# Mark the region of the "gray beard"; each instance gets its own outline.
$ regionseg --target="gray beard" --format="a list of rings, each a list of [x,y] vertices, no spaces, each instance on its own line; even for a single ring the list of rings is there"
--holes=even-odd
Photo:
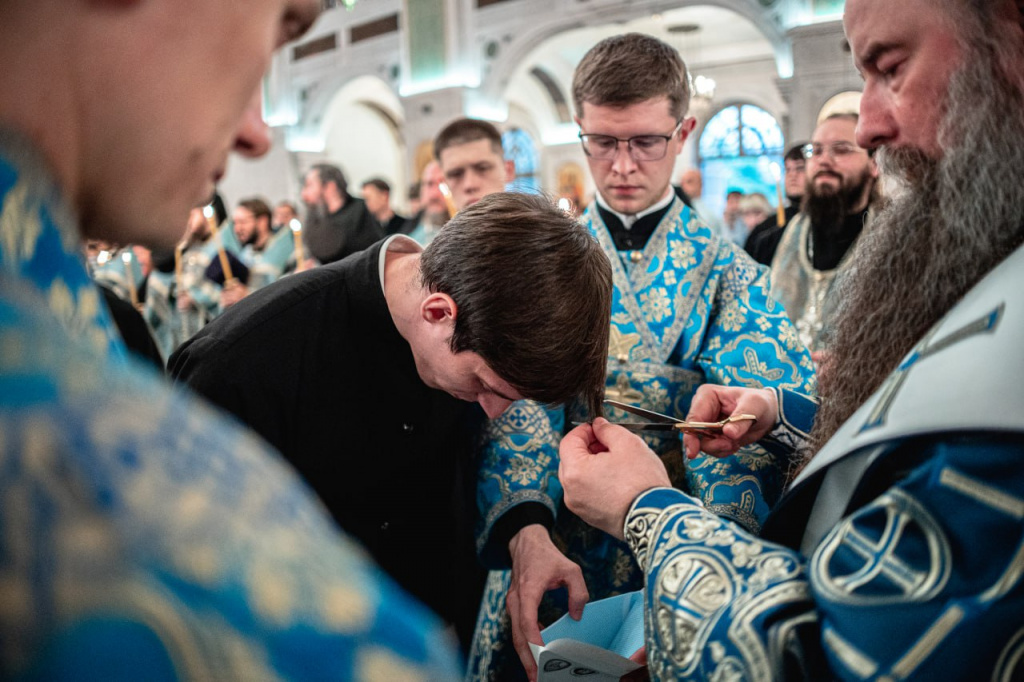
[[[967,50],[964,67],[953,76],[939,138],[945,154],[938,162],[913,149],[881,149],[877,159],[891,197],[862,233],[854,252],[854,268],[836,293],[841,303],[826,359],[819,372],[820,405],[812,432],[813,452],[804,453],[804,461],[796,463],[794,474],[879,387],[911,349],[978,281],[1024,241],[1024,143],[1024,96],[987,55]]]

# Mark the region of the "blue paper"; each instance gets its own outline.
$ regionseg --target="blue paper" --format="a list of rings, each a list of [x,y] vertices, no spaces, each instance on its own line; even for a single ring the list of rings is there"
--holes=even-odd
[[[569,639],[587,643],[613,652],[627,659],[644,645],[643,594],[641,590],[589,603],[585,606],[583,615],[580,621],[575,621],[567,614],[540,632],[545,645],[559,639]]]

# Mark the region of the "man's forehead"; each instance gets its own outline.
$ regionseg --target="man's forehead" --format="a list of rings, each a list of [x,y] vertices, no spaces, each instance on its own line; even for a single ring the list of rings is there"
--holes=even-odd
[[[856,122],[849,118],[837,118],[823,121],[815,130],[812,136],[812,141],[816,142],[825,141],[844,141],[855,142]]]
[[[659,119],[663,117],[672,117],[671,105],[667,96],[660,95],[651,99],[624,105],[603,105],[586,102],[582,103],[581,119],[589,119],[597,117],[617,122],[642,122]]]
[[[495,150],[492,141],[488,139],[483,138],[475,140],[452,145],[441,151],[440,162],[443,168],[448,169],[453,164],[474,164],[486,161],[500,161],[501,157]]]
[[[443,174],[440,167],[436,162],[433,162],[424,169],[422,176],[422,182],[429,183],[443,181]]]

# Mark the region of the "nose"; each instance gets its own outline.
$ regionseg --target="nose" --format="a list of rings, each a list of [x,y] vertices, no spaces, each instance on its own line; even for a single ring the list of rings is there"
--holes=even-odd
[[[633,172],[637,167],[636,163],[628,149],[628,143],[624,141],[620,141],[616,149],[616,154],[613,161],[612,170],[621,176],[625,176]]]
[[[268,125],[262,120],[260,91],[257,91],[250,101],[244,112],[235,138],[234,149],[237,153],[250,158],[257,158],[263,156],[269,151],[271,144]]]
[[[868,83],[863,91],[860,107],[860,114],[855,133],[855,138],[858,145],[865,149],[873,149],[886,144],[890,144],[897,138],[898,130],[890,108],[890,104],[885,94],[874,84]]]
[[[478,396],[478,402],[484,410],[489,419],[494,419],[500,416],[513,402],[509,400],[492,394],[482,394]]]

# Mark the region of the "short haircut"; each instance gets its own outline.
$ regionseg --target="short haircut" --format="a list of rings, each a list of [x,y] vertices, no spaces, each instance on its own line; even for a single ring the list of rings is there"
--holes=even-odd
[[[311,172],[316,171],[322,184],[334,183],[337,187],[341,195],[347,194],[347,181],[343,173],[339,167],[331,164],[317,164],[311,167]]]
[[[287,207],[293,214],[298,215],[298,210],[296,204],[291,201],[287,200],[282,200],[276,204],[276,208],[283,207]]]
[[[805,161],[804,152],[804,148],[809,142],[800,142],[790,147],[784,156],[784,161]]]
[[[375,187],[379,191],[386,194],[390,194],[390,186],[384,179],[377,177],[375,177],[363,182],[362,187],[371,186]]]
[[[686,66],[675,49],[652,36],[636,33],[629,33],[604,39],[588,51],[576,69],[573,77],[572,94],[577,116],[583,117],[583,103],[600,106],[625,107],[663,96],[668,97],[671,116],[680,120],[687,114],[690,98],[690,84]]]
[[[238,203],[239,207],[245,208],[251,212],[257,220],[261,217],[267,217],[268,225],[272,224],[272,212],[270,207],[266,201],[258,197],[253,197],[242,200]]]
[[[446,125],[434,139],[434,158],[440,160],[442,151],[450,147],[465,144],[483,139],[490,141],[494,152],[500,156],[503,155],[502,139],[500,131],[492,124],[482,120],[466,118],[460,118]]]
[[[450,344],[453,352],[475,351],[497,375],[526,397],[548,404],[563,404],[579,398],[595,416],[600,414],[607,363],[612,285],[610,262],[588,230],[544,196],[504,192],[492,194],[457,213],[423,252],[420,263],[422,283],[429,291],[447,293],[458,308]]]

